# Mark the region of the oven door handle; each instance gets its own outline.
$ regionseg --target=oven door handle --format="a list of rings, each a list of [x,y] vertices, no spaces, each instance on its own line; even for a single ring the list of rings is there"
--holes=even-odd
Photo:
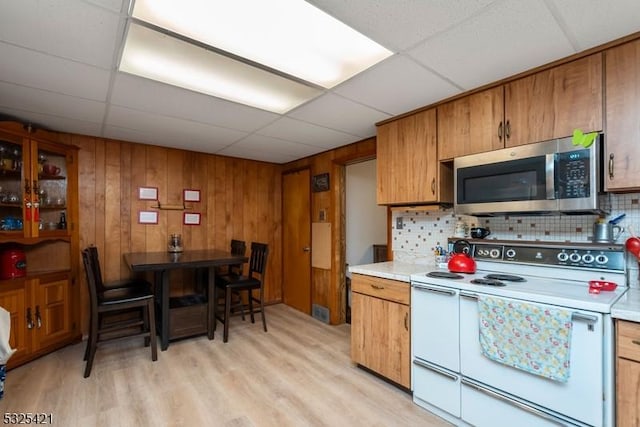
[[[548,421],[557,425],[565,427],[570,426],[575,426],[575,424],[570,423],[566,423],[541,410],[531,407],[511,398],[491,390],[482,387],[474,382],[468,380],[463,377],[461,383],[479,392],[501,401],[510,405],[516,407]]]
[[[461,291],[459,295],[464,298],[477,300],[478,299],[478,295],[474,293],[472,293]]]
[[[419,360],[414,359],[413,364],[420,367],[428,370],[445,377],[453,381],[458,381],[459,377],[459,376],[456,375],[448,372],[444,370],[423,362]]]
[[[458,293],[454,290],[446,289],[434,288],[427,286],[415,284],[411,285],[417,290],[447,295],[448,296],[454,296]]]
[[[589,315],[577,312],[573,312],[571,316],[572,320],[575,321],[582,321],[586,322],[590,324],[594,324],[598,322],[598,317],[593,315]]]

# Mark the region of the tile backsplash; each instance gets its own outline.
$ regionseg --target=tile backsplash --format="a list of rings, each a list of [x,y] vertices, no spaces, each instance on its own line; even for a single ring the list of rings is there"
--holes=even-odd
[[[591,242],[593,238],[593,225],[598,217],[594,215],[532,216],[513,216],[477,217],[454,214],[453,209],[443,209],[437,210],[394,210],[392,217],[392,248],[395,260],[420,263],[432,263],[435,246],[446,247],[448,238],[453,236],[456,222],[463,221],[470,227],[482,227],[491,229],[491,234],[487,239],[563,242]],[[620,194],[609,193],[601,196],[601,206],[610,206],[610,214],[607,220],[625,212],[625,218],[618,224],[625,229],[615,243],[623,244],[630,234],[628,229],[631,225],[636,235],[640,232],[640,193]],[[402,218],[403,227],[399,230],[396,226],[398,217]]]

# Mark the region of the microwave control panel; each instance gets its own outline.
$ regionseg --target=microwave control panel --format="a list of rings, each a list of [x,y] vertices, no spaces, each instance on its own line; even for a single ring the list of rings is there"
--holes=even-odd
[[[556,154],[555,168],[556,198],[560,199],[585,198],[590,196],[590,150],[586,149],[560,153]]]

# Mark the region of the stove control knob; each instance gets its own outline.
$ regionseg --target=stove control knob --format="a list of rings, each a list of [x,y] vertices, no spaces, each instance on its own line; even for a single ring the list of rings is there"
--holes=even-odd
[[[588,264],[593,263],[595,258],[593,255],[589,254],[586,254],[582,256],[582,260],[583,262]]]
[[[581,257],[580,254],[576,253],[572,253],[569,257],[569,259],[570,261],[575,263],[580,261]]]
[[[500,256],[500,252],[499,250],[494,248],[490,250],[489,255],[490,257],[495,259],[499,257]]]
[[[569,256],[566,252],[560,252],[562,253],[558,253],[557,257],[558,261],[562,262],[566,262],[568,260]]]
[[[601,264],[605,264],[608,262],[608,258],[606,255],[602,254],[601,254],[595,257],[595,259],[596,263]]]
[[[508,249],[506,252],[506,256],[509,258],[514,258],[516,254],[516,251],[513,249]]]

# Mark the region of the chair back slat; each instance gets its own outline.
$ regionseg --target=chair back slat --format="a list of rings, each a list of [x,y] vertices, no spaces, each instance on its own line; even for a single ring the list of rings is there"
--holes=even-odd
[[[246,245],[245,241],[233,239],[231,241],[231,254],[234,255],[245,256],[246,252]],[[238,264],[234,264],[229,266],[228,271],[231,273],[241,275],[243,268],[243,264],[242,263]]]
[[[88,252],[89,258],[95,279],[96,292],[100,293],[104,292],[106,289],[103,282],[101,268],[100,264],[98,251],[97,247],[93,246],[89,246],[86,250]]]
[[[98,309],[98,298],[97,294],[98,294],[96,274],[92,258],[91,253],[88,249],[84,249],[82,253],[83,262],[85,270],[89,293],[91,308],[91,313],[96,313]]]
[[[266,264],[268,253],[268,245],[263,243],[251,242],[251,252],[249,266],[249,276],[253,277],[255,272],[261,276],[261,279],[264,283],[264,277],[266,268]]]

